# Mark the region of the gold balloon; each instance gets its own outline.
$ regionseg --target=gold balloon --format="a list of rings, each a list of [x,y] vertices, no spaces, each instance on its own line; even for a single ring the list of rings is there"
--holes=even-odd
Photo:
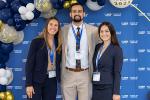
[[[0,33],[2,31],[3,25],[3,23],[0,19]]]
[[[65,1],[63,6],[66,10],[67,9],[70,7],[70,2],[69,1]]]
[[[70,3],[70,5],[72,5],[79,2],[76,1],[78,0],[71,0]]]
[[[6,94],[5,96],[5,92],[0,92],[0,100],[5,100]]]
[[[42,12],[46,12],[52,8],[52,6],[49,0],[35,0],[35,3],[34,1],[36,9]]]
[[[11,91],[7,91],[5,92],[6,96],[8,95],[12,95],[12,92]]]
[[[14,100],[14,98],[13,94],[10,94],[6,96],[6,100]]]

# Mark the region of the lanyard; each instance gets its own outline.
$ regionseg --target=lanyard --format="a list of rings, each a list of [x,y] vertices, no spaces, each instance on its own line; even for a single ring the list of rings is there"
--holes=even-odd
[[[55,64],[54,63],[55,56],[54,58],[55,50],[55,46],[54,44],[52,50],[51,50],[48,48],[49,57],[51,62],[51,64]]]
[[[101,47],[100,48],[97,54],[96,61],[96,70],[97,72],[99,67],[98,66],[98,62],[100,58],[102,55],[103,46]]]
[[[77,36],[75,32],[75,30],[73,26],[72,24],[72,29],[74,36],[76,40],[76,44],[80,44],[80,42],[83,30],[83,23],[82,26],[80,33],[80,37]]]

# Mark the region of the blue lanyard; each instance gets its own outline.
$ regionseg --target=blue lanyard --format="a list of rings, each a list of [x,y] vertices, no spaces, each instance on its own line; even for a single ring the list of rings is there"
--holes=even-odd
[[[97,72],[99,67],[98,66],[98,62],[101,56],[102,56],[102,52],[103,46],[101,47],[100,48],[97,54],[96,61],[96,70]]]
[[[75,30],[73,26],[72,24],[72,30],[76,40],[77,45],[78,44],[80,44],[80,42],[83,30],[83,23],[82,26],[80,33],[80,37],[77,37],[76,32],[75,34]]]
[[[54,44],[52,50],[51,50],[48,48],[49,57],[52,65],[53,63],[54,65],[54,60],[55,56],[54,58],[55,50],[55,46]]]

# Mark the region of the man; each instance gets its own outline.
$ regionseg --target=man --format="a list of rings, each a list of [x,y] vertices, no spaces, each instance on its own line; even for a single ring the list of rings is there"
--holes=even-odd
[[[84,9],[81,4],[75,3],[77,4],[73,4],[70,9],[70,16],[73,22],[68,25],[65,25],[62,29],[63,42],[62,47],[62,67],[61,78],[62,92],[64,100],[76,100],[76,99],[78,95],[78,100],[91,100],[92,88],[91,81],[93,68],[92,67],[92,58],[95,46],[98,41],[98,39],[97,28],[91,25],[85,24],[83,21],[83,19],[85,15]]]

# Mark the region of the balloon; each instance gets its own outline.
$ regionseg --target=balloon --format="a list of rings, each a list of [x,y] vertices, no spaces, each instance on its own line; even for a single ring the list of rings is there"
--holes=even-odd
[[[82,5],[83,5],[88,1],[86,0],[77,0],[79,4],[80,3]]]
[[[56,9],[52,9],[48,11],[49,12],[43,13],[40,15],[45,18],[49,18],[52,17],[56,15],[57,11]]]
[[[0,19],[0,33],[3,28],[3,23]]]
[[[65,0],[51,0],[52,5],[54,9],[62,9],[63,7],[63,3],[64,5]]]
[[[102,6],[105,5],[106,1],[107,0],[97,0],[98,5]]]
[[[110,0],[110,3],[114,6],[118,8],[125,8],[129,6],[132,2],[134,0]]]
[[[14,98],[13,94],[10,94],[6,96],[6,100],[14,100]]]
[[[11,5],[11,9],[16,13],[18,13],[18,9],[22,6],[20,1],[19,0],[15,0],[13,1],[12,1],[10,5]]]
[[[88,0],[86,4],[89,9],[93,11],[101,10],[100,9],[104,6],[99,6],[97,2],[93,2],[90,0]]]
[[[77,0],[71,0],[70,2],[70,6],[71,5],[75,3],[78,3]]]
[[[10,43],[14,41],[15,39],[16,41],[17,36],[16,29],[15,31],[14,27],[10,26],[9,27],[6,23],[3,27],[3,29],[0,33],[0,41],[4,42],[5,43]]]
[[[0,68],[0,77],[1,77],[5,76],[6,72],[4,68]]]
[[[22,6],[20,6],[18,10],[19,13],[22,14],[26,14],[28,10],[26,7]]]
[[[15,26],[15,23],[13,19],[11,18],[7,20],[7,24],[10,26]]]
[[[12,17],[12,13],[10,9],[6,8],[1,10],[0,11],[0,20],[1,20],[5,23],[6,23],[8,19]]]
[[[25,5],[27,5],[29,3],[34,3],[34,0],[19,0]]]
[[[0,10],[6,7],[6,2],[2,1],[0,1]]]
[[[19,14],[15,14],[14,16],[14,20],[16,24],[15,27],[16,30],[19,31],[23,30],[26,26],[26,22],[23,20],[22,19],[20,15]]]
[[[21,15],[21,19],[23,20],[27,20],[26,16],[25,15]]]
[[[0,84],[2,85],[6,85],[8,82],[7,78],[5,77],[0,77]]]
[[[49,0],[35,0],[34,3],[35,6],[37,10],[42,11],[40,12],[45,12],[49,11],[52,7],[52,6]]]
[[[0,92],[0,100],[5,100],[6,97],[5,92]]]
[[[36,9],[33,10],[34,15],[34,19],[38,18],[41,14],[41,12]]]
[[[25,15],[28,20],[32,20],[34,17],[34,13],[30,11],[28,11]]]
[[[26,7],[29,11],[33,11],[35,8],[34,4],[32,3],[28,3],[26,6]]]
[[[18,31],[17,34],[17,39],[13,41],[13,44],[17,45],[18,44],[22,42],[24,38],[24,32],[22,31]]]
[[[70,7],[70,2],[69,1],[65,1],[63,6],[66,10],[67,9]]]
[[[13,80],[13,74],[12,70],[8,69],[6,69],[6,73],[5,77],[6,77],[8,81],[6,85],[9,85]]]
[[[6,53],[4,54],[9,54],[13,49],[14,48],[13,43],[3,43],[1,42],[0,50],[3,50],[0,52]]]

